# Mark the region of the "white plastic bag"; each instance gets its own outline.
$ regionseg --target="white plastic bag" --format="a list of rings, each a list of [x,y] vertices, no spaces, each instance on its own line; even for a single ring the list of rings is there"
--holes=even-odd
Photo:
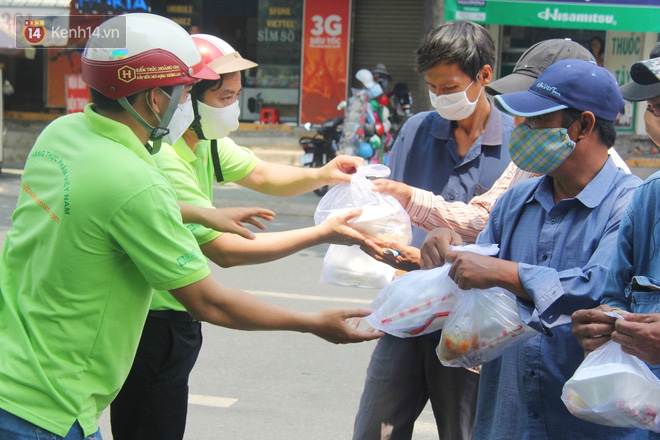
[[[408,214],[398,201],[392,196],[382,194],[373,190],[374,186],[369,177],[387,177],[390,173],[390,169],[383,165],[365,165],[358,168],[356,173],[352,175],[350,184],[340,183],[331,188],[321,200],[316,209],[314,217],[315,224],[319,225],[330,217],[357,208],[362,208],[364,212],[358,217],[348,223],[367,237],[384,241],[392,241],[402,245],[409,245],[412,240],[412,230]]]
[[[324,263],[320,279],[320,283],[325,284],[325,283],[336,284],[344,286],[368,288],[381,288],[388,284],[394,276],[395,272],[394,268],[384,263],[377,261],[365,253],[357,246],[330,245],[330,246],[324,258]]]
[[[402,245],[409,245],[412,240],[412,231],[408,214],[394,197],[377,192],[368,177],[387,177],[391,171],[384,165],[366,165],[358,168],[356,173],[352,175],[350,184],[340,183],[331,188],[318,204],[314,217],[316,226],[335,215],[357,208],[363,209],[360,216],[349,221],[349,225],[367,237],[383,241],[392,241]],[[395,269],[384,263],[375,260],[360,250],[359,246],[351,246],[331,245],[326,254],[320,282],[348,286],[370,288],[382,288],[394,278]]]
[[[398,337],[413,337],[434,332],[442,328],[446,318],[453,309],[454,305],[454,293],[460,289],[448,276],[451,265],[447,263],[440,267],[428,270],[418,270],[410,272],[394,280],[380,292],[371,304],[372,314],[365,318],[370,325],[376,329]],[[467,245],[452,247],[458,251],[470,251],[484,255],[495,255],[499,250],[498,245]]]
[[[438,357],[442,364],[446,366],[471,368],[500,357],[506,350],[539,333],[522,322],[518,312],[517,302],[513,294],[501,288],[491,288],[483,290],[478,289],[462,290],[456,293],[456,302],[454,310],[447,319],[444,326],[440,342],[436,350]]]
[[[645,363],[636,357],[623,352],[620,345],[612,341],[609,341],[588,355],[564,386],[561,397],[568,410],[577,417],[601,425],[638,428],[660,432],[660,381],[651,371]]]

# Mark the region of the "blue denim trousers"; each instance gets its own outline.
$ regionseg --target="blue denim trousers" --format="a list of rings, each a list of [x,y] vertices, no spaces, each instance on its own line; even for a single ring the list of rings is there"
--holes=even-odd
[[[75,422],[66,436],[62,437],[45,430],[0,408],[0,439],[5,440],[103,440],[99,429],[93,434],[87,437],[84,436],[83,431],[79,423]]]

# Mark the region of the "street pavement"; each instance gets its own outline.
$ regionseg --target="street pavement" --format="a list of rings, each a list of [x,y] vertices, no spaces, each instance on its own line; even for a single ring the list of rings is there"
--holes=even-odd
[[[204,324],[204,344],[190,382],[190,400],[186,440],[241,440],[266,438],[272,440],[302,439],[306,440],[347,439],[351,438],[353,419],[358,406],[368,363],[376,342],[337,346],[310,335],[285,332],[245,332],[226,329]],[[327,244],[313,247],[281,260],[260,265],[223,269],[212,266],[212,274],[223,284],[243,289],[273,303],[304,311],[312,311],[327,307],[366,307],[379,291],[375,289],[350,288],[318,283]],[[215,206],[260,206],[272,209],[278,214],[268,226],[268,232],[312,226],[314,209],[320,198],[312,192],[288,199],[268,197],[233,184],[215,188]],[[21,170],[4,168],[0,178],[0,243],[11,224],[11,217],[19,191]],[[432,412],[427,405],[416,424],[413,440],[437,439]],[[111,439],[108,411],[104,411],[99,423],[104,439]],[[651,167],[637,167],[632,171],[645,178],[657,168]]]

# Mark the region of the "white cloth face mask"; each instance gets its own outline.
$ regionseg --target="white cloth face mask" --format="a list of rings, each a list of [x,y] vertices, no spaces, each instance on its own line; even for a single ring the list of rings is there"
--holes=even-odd
[[[174,112],[171,120],[168,125],[169,133],[163,137],[163,142],[173,145],[183,134],[194,120],[194,112],[192,106],[192,101],[189,94],[184,104],[178,104],[177,108]]]
[[[200,116],[201,129],[203,134],[206,139],[221,139],[227,136],[229,133],[238,129],[240,112],[239,102],[238,100],[228,106],[220,108],[207,105],[198,100],[198,112]]]
[[[473,80],[464,91],[442,95],[435,95],[433,92],[429,91],[429,95],[432,106],[434,107],[441,117],[445,119],[458,121],[467,118],[474,112],[476,105],[483,91],[482,87],[477,98],[472,103],[469,99],[466,92],[474,82]]]

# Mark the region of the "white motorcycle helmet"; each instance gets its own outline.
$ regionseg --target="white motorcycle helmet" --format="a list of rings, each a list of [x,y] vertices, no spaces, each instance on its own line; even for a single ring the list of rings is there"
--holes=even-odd
[[[219,76],[205,65],[190,35],[180,26],[171,20],[154,14],[134,13],[114,17],[101,24],[88,41],[82,56],[82,79],[92,88],[109,98],[118,100],[121,106],[133,116],[150,134],[153,145],[150,151],[153,155],[159,150],[162,137],[169,132],[167,127],[177,106],[185,85],[200,79],[218,80]],[[142,118],[128,102],[127,97],[143,90],[168,86],[174,86],[168,106],[162,118],[154,112],[159,121],[159,127],[153,127]]]

